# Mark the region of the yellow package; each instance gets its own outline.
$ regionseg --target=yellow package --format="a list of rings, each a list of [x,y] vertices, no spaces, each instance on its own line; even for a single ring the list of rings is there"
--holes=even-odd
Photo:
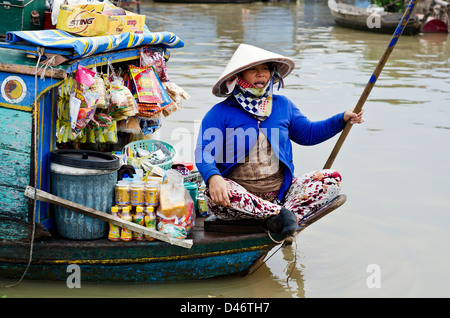
[[[91,36],[114,35],[120,34],[124,32],[143,32],[145,25],[145,16],[123,10],[126,15],[108,15],[101,13],[117,9],[115,6],[104,4],[89,4],[87,5],[61,5],[58,17],[56,28],[64,31],[83,36]]]

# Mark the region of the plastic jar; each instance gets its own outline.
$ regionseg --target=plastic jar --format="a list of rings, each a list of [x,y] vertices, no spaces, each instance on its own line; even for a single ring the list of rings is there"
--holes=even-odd
[[[129,205],[131,201],[130,199],[131,193],[130,182],[128,181],[121,180],[117,182],[115,189],[115,201],[117,205]]]
[[[159,198],[160,188],[161,184],[159,182],[155,181],[150,181],[145,184],[145,205],[155,207],[159,205]]]
[[[139,181],[135,181],[130,184],[131,193],[130,202],[132,206],[143,206],[145,203],[144,191],[145,189],[144,183]]]

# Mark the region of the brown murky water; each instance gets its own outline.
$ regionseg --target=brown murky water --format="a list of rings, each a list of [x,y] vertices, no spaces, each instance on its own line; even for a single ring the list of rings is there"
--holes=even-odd
[[[18,288],[0,290],[0,294],[9,297],[283,297],[450,297],[450,250],[448,246],[450,239],[450,170],[447,165],[450,155],[450,37],[440,34],[421,34],[416,36],[402,36],[364,107],[366,123],[353,127],[333,166],[343,174],[344,193],[348,196],[346,204],[299,235],[296,244],[278,251],[253,275],[243,278],[169,284],[82,284],[81,289],[68,289],[65,283],[24,281]],[[148,27],[154,31],[172,31],[186,42],[186,48],[173,50],[168,66],[170,79],[189,92],[192,98],[184,103],[184,109],[166,119],[158,134],[160,138],[180,147],[180,160],[191,161],[199,122],[208,109],[221,100],[211,95],[211,88],[239,43],[245,42],[292,57],[297,63],[296,69],[285,81],[285,88],[281,93],[291,98],[308,117],[316,121],[354,107],[389,41],[390,35],[372,34],[335,27],[325,0],[295,2],[239,4],[167,4],[147,2],[141,5],[141,13],[146,14]],[[312,147],[294,146],[294,157],[297,174],[322,168],[336,141],[336,137],[320,145]]]

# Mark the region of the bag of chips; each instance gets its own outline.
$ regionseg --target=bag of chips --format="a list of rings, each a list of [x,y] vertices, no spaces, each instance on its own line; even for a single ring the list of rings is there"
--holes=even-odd
[[[142,68],[130,65],[129,67],[130,71],[130,78],[135,91],[137,96],[138,103],[155,103],[159,104],[163,102],[161,94],[157,77],[152,67],[146,68]]]

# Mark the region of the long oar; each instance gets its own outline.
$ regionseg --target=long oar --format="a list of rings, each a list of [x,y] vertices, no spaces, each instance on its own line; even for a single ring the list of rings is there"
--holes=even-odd
[[[385,51],[373,73],[368,82],[360,98],[353,111],[356,113],[360,112],[374,85],[387,61],[397,42],[407,24],[412,13],[417,0],[411,0],[407,8],[404,13],[402,18],[397,27]],[[329,169],[332,165],[352,126],[349,121],[348,121],[329,157],[327,161],[324,166],[324,169]]]

